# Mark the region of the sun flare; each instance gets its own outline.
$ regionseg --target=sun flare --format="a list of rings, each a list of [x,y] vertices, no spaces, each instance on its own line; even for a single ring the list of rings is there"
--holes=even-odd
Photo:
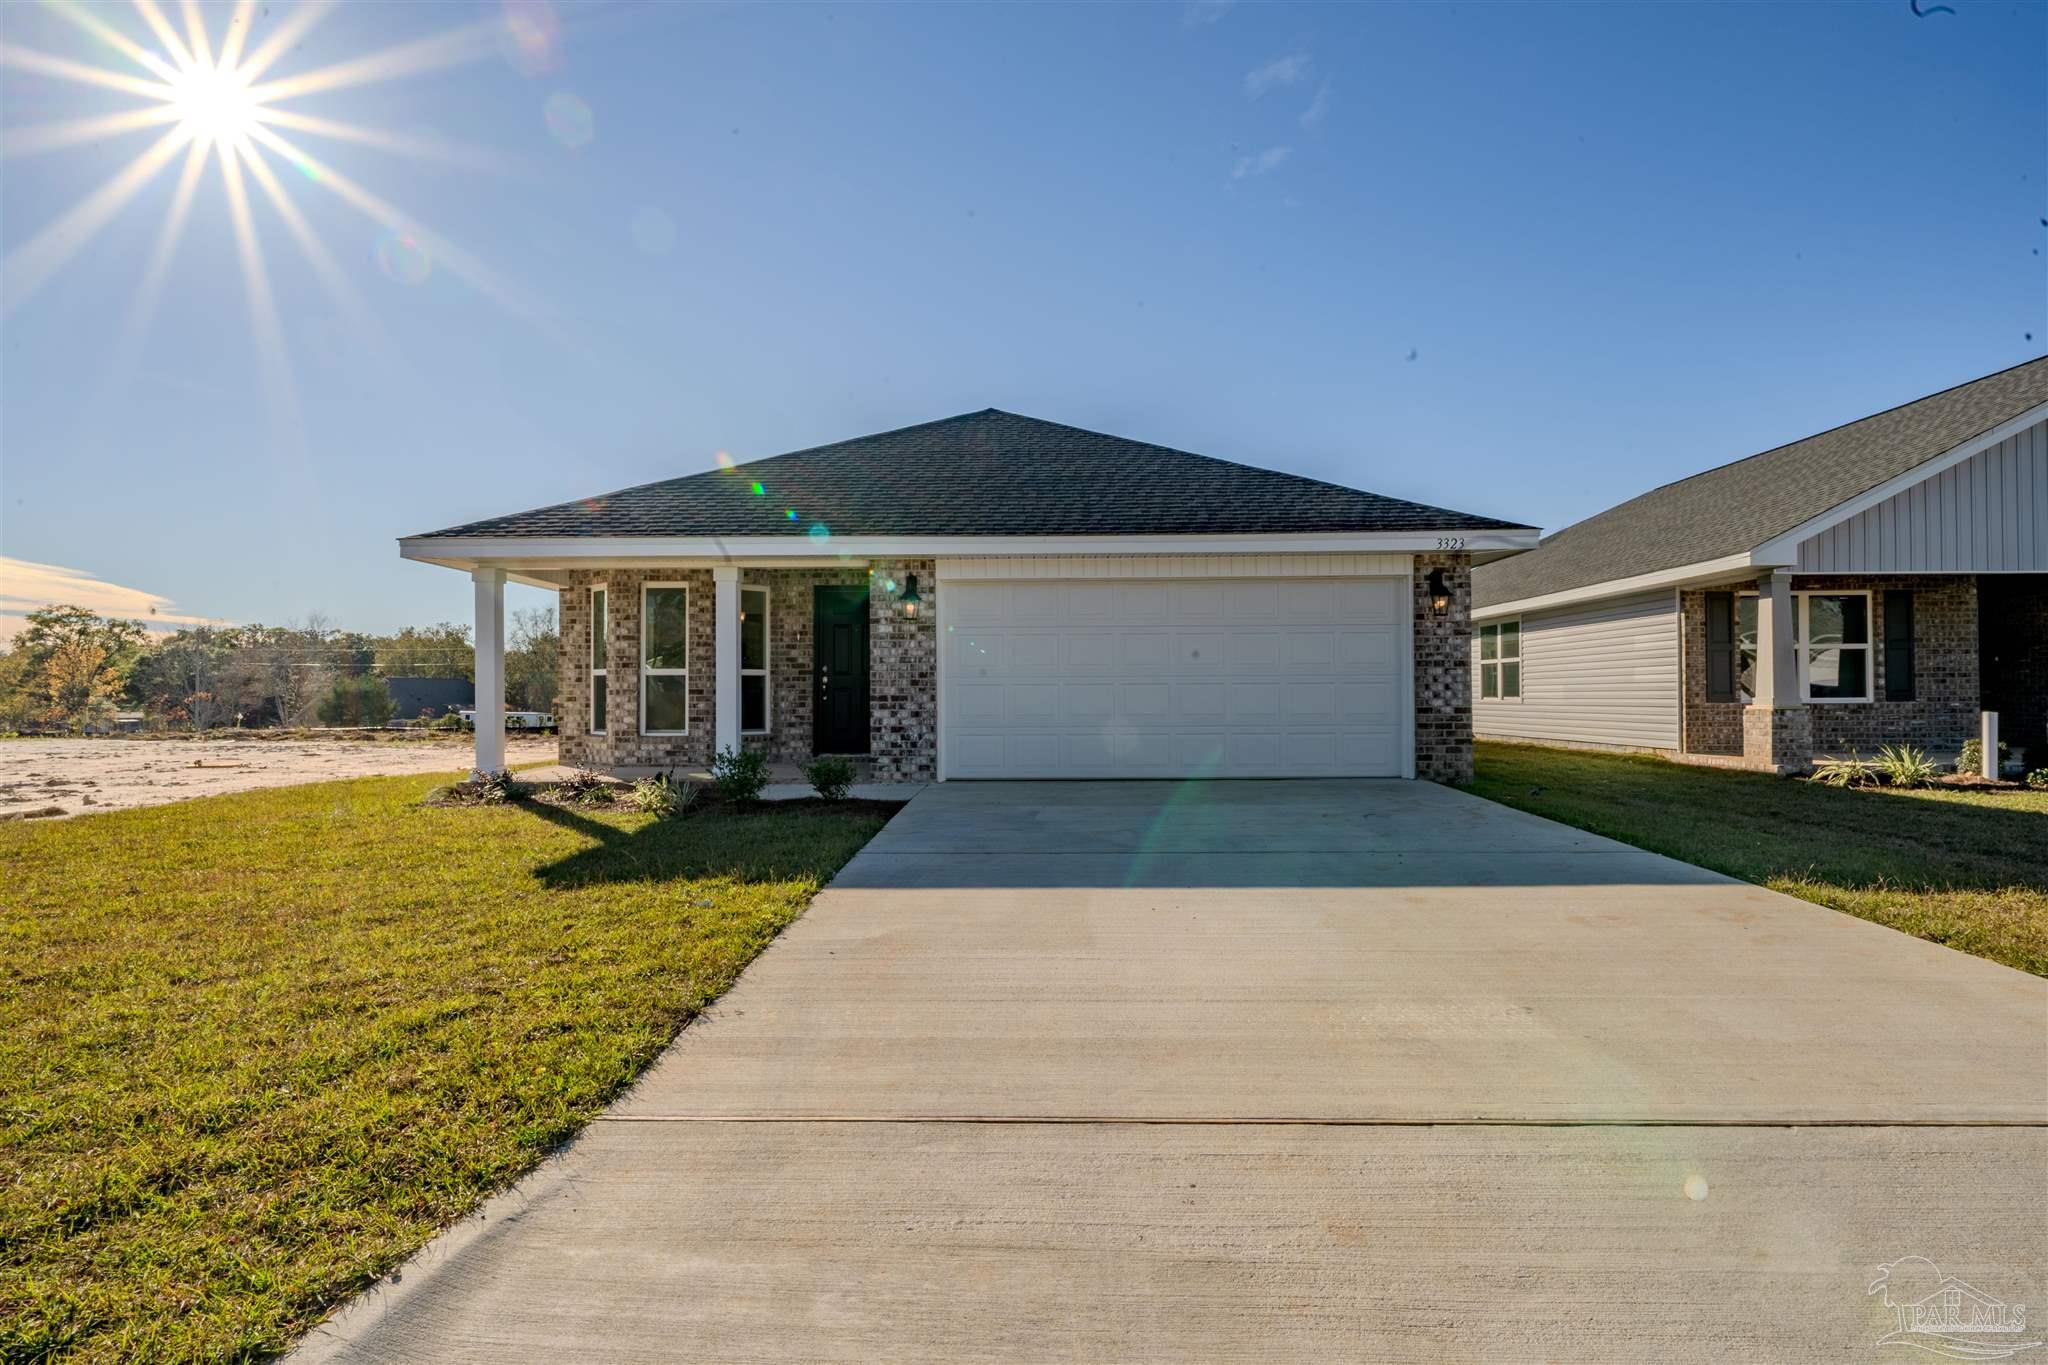
[[[262,107],[246,75],[223,64],[208,65],[197,63],[170,78],[167,102],[175,114],[178,129],[189,137],[211,142],[243,143],[257,125]]]

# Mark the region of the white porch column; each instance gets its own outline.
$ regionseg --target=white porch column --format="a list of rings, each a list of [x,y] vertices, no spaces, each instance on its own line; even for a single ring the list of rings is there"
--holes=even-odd
[[[713,566],[714,628],[714,750],[738,749],[740,745],[740,618],[739,567],[730,565]]]
[[[479,775],[499,772],[505,769],[504,587],[506,576],[502,569],[478,568],[472,571],[475,593],[475,772]]]
[[[1802,705],[1794,632],[1794,601],[1789,570],[1775,570],[1761,577],[1759,584],[1756,693],[1754,703],[1779,709]]]

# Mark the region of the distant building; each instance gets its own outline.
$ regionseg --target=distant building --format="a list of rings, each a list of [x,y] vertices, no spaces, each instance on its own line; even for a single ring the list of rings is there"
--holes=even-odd
[[[431,718],[473,707],[475,703],[475,686],[472,680],[455,678],[408,678],[392,677],[385,680],[388,691],[395,705],[394,718],[400,720],[416,720],[424,714]]]

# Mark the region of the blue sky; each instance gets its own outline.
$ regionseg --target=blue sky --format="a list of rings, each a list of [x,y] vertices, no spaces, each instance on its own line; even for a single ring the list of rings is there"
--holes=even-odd
[[[176,160],[0,322],[0,605],[40,591],[54,565],[173,617],[281,621],[316,611],[360,629],[468,618],[467,578],[397,560],[396,536],[761,455],[991,405],[1555,529],[1645,488],[2035,356],[2048,336],[2048,5],[1957,0],[1923,18],[1905,1],[1852,5],[798,6],[341,5],[266,74],[276,80],[451,32],[453,63],[277,104],[409,140],[406,150],[279,128],[306,152],[436,235],[399,235],[274,155],[267,162],[362,312],[343,307],[255,183],[251,221],[279,322],[273,334],[253,319],[218,160],[207,163],[149,328],[124,366],[119,341],[175,194]],[[162,134],[159,127],[29,155],[39,127],[150,102],[15,66],[0,69],[0,245],[9,260]],[[121,71],[132,65],[57,13],[13,4],[0,17],[6,44]],[[87,7],[117,34],[161,47],[126,3]],[[252,13],[251,50],[293,14],[274,0]],[[230,10],[204,9],[216,43]]]

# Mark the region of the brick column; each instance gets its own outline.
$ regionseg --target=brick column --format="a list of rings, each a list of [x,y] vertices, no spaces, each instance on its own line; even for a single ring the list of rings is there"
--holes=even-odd
[[[1473,777],[1470,558],[1468,554],[1415,555],[1412,576],[1412,618],[1416,777],[1455,785],[1469,782]],[[1429,576],[1440,568],[1452,592],[1448,610],[1439,617],[1432,608],[1429,592]]]

